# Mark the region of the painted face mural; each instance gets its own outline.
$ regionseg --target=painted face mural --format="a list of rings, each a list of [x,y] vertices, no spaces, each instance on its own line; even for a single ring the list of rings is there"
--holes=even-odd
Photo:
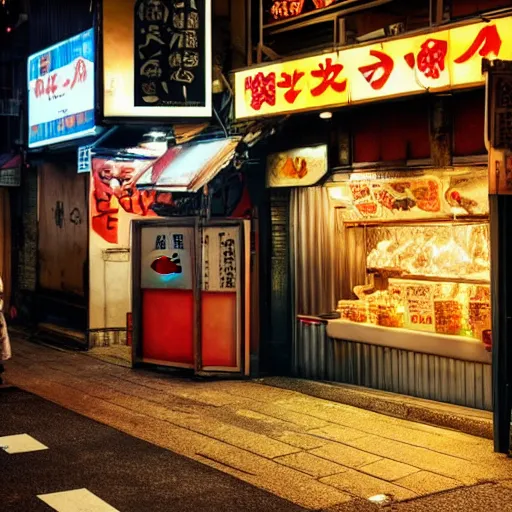
[[[123,213],[140,216],[157,216],[152,207],[158,204],[173,205],[172,194],[168,193],[159,193],[154,190],[138,190],[135,185],[138,178],[151,167],[153,161],[122,161],[102,159],[93,159],[93,168],[91,188],[91,203],[92,229],[106,241],[113,244],[118,244],[118,229],[119,215]]]

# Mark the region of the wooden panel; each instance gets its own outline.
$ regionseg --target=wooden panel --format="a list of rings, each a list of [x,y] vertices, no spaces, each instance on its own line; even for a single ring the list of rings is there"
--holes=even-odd
[[[87,220],[86,181],[89,175],[77,174],[75,165],[67,164],[45,163],[39,169],[39,266],[39,286],[44,289],[84,296],[84,271],[87,254]]]

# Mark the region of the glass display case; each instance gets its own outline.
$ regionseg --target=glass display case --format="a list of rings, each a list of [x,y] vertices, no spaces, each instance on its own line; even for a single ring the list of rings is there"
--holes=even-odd
[[[341,319],[332,321],[331,336],[354,341],[397,344],[399,339],[405,339],[407,347],[445,356],[444,343],[456,340],[460,346],[468,341],[476,358],[484,358],[480,352],[491,347],[490,262],[486,169],[461,170],[397,173],[365,174],[355,173],[338,177],[338,181],[330,190],[331,199],[339,209],[341,234],[344,238],[344,273],[349,284],[337,307]],[[456,344],[449,345],[450,357],[457,357]],[[353,329],[350,324],[369,327]]]

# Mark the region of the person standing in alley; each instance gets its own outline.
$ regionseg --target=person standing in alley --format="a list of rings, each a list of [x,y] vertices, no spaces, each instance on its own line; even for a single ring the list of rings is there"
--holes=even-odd
[[[11,358],[11,349],[7,326],[3,310],[4,310],[3,289],[3,282],[0,276],[0,385],[3,384],[3,380],[2,375],[5,370],[3,363]]]

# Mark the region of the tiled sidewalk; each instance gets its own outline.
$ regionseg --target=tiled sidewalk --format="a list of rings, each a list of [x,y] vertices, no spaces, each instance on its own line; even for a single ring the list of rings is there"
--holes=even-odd
[[[461,433],[402,420],[256,383],[233,381],[200,382],[184,380],[149,372],[136,371],[102,362],[82,354],[59,351],[20,340],[13,340],[14,359],[8,363],[6,377],[10,383],[105,424],[218,469],[309,509],[320,510],[379,494],[388,494],[399,501],[483,482],[501,482],[512,478],[512,461],[492,452],[492,442]]]

